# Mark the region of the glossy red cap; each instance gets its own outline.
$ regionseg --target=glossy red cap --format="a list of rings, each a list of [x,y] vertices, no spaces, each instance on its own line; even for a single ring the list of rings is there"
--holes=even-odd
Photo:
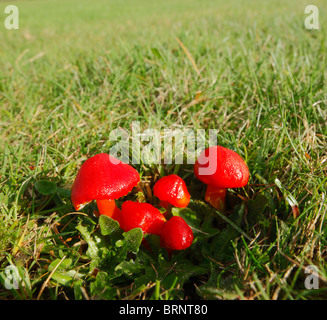
[[[156,208],[150,204],[146,203],[142,203],[130,201],[125,201],[122,205],[123,227],[124,231],[128,231],[135,228],[141,228],[144,233],[154,234],[159,235],[164,224],[166,220],[162,213]]]
[[[192,230],[189,226],[184,219],[178,216],[174,216],[166,222],[162,228],[161,235],[161,246],[171,250],[182,250],[188,248],[192,243],[194,238]]]
[[[194,173],[198,179],[208,185],[216,186],[218,188],[237,188],[245,186],[249,179],[249,170],[243,159],[235,152],[221,146],[214,146],[208,148],[201,153],[194,166]]]
[[[169,202],[172,205],[176,207],[186,207],[189,203],[190,199],[190,195],[187,189],[187,187],[183,179],[176,175],[173,174],[168,176],[163,177],[156,182],[153,188],[154,195],[160,199],[160,200]]]
[[[106,153],[100,153],[86,160],[81,167],[76,177],[72,187],[71,197],[74,206],[76,210],[80,210],[85,204],[91,202],[92,200],[117,199],[128,194],[139,181],[140,180],[139,173],[134,168],[127,164],[122,162]]]

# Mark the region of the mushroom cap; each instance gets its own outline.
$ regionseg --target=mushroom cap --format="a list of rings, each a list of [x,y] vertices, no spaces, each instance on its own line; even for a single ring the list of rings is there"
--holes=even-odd
[[[141,228],[144,233],[154,234],[159,235],[164,224],[166,220],[162,213],[155,207],[148,203],[142,203],[130,201],[125,201],[122,205],[123,227],[124,231],[128,231],[135,228]]]
[[[216,186],[218,188],[237,188],[245,186],[249,179],[249,170],[243,159],[235,152],[221,146],[212,146],[203,151],[198,158],[194,166],[194,172],[197,178],[208,185]],[[201,172],[201,170],[208,171],[210,172]]]
[[[194,238],[192,229],[189,226],[184,219],[178,216],[174,216],[164,224],[162,228],[161,235],[161,246],[173,250],[182,250],[188,248],[192,243]]]
[[[190,195],[187,189],[187,186],[182,178],[174,174],[160,178],[156,183],[153,188],[154,195],[163,201],[167,201],[171,204],[176,207],[186,207],[189,203],[190,199]]]
[[[122,162],[106,153],[100,153],[86,160],[82,165],[73,183],[71,195],[73,205],[78,212],[85,204],[91,202],[92,200],[117,199],[128,194],[139,181],[140,180],[139,173],[134,168],[127,164]]]

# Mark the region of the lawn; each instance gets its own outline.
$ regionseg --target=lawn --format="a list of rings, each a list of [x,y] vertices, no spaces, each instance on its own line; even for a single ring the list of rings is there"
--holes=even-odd
[[[325,1],[315,1],[319,11],[320,30],[309,30],[304,27],[306,1],[268,1],[122,0],[16,1],[19,12],[19,30],[7,30],[4,26],[6,1],[0,3],[0,299],[115,299],[178,300],[205,299],[327,299],[326,235],[327,187],[327,93],[326,89],[327,63],[326,47],[327,7]],[[247,162],[251,177],[246,187],[228,190],[226,212],[219,212],[203,201],[205,185],[195,178],[192,164],[140,163],[133,165],[142,178],[139,186],[123,199],[153,202],[152,187],[158,177],[175,173],[185,180],[191,194],[191,202],[187,209],[172,211],[186,219],[193,228],[195,238],[191,247],[169,256],[154,237],[147,237],[154,253],[133,241],[139,234],[124,234],[108,221],[100,221],[93,215],[94,203],[76,213],[70,198],[70,190],[78,170],[86,159],[98,153],[109,151],[113,144],[109,137],[113,129],[122,128],[132,135],[132,124],[138,122],[141,130],[154,129],[161,133],[166,129],[203,130],[207,139],[210,129],[215,129],[218,144],[236,151]],[[19,270],[17,287],[8,288],[8,270]],[[308,286],[308,265],[314,266],[318,286]]]

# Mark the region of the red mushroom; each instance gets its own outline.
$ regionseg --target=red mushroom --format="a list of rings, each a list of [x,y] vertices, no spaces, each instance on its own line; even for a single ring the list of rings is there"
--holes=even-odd
[[[143,232],[147,234],[151,234],[160,235],[163,226],[166,220],[159,210],[150,204],[146,203],[142,203],[130,201],[125,201],[122,205],[123,227],[124,231],[128,231],[135,228],[141,228]]]
[[[165,207],[168,203],[176,207],[182,207],[180,208],[186,207],[189,203],[190,199],[190,195],[187,189],[187,187],[183,179],[176,175],[172,174],[161,178],[156,182],[153,188],[154,195],[161,200],[161,205]]]
[[[223,210],[225,206],[225,202],[226,188],[237,188],[245,186],[248,182],[249,178],[249,170],[243,159],[235,152],[221,146],[214,146],[208,148],[201,153],[194,166],[194,172],[197,178],[206,184],[207,184],[207,189],[205,195],[205,200],[218,210]]]
[[[121,223],[121,213],[114,200],[126,195],[136,186],[140,179],[139,174],[134,168],[127,164],[122,162],[106,153],[100,153],[86,160],[81,167],[73,183],[71,195],[73,205],[77,211],[84,207],[88,203],[96,199],[100,215],[101,214],[107,215]]]
[[[161,241],[161,246],[169,250],[183,250],[189,247],[192,243],[194,238],[192,230],[189,226],[184,219],[178,216],[174,216],[164,224],[162,228],[160,237]]]

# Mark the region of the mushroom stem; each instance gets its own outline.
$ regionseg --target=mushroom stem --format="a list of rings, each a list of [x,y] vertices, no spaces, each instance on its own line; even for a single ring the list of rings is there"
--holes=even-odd
[[[103,200],[96,200],[98,209],[100,214],[101,215],[105,215],[119,222],[119,223],[122,228],[122,217],[121,210],[116,206],[115,201],[116,200],[111,200],[105,199]]]
[[[205,195],[205,201],[209,202],[211,205],[219,211],[224,211],[225,205],[225,201],[226,189],[224,188],[218,188],[214,186],[210,185],[208,185],[207,188]]]

